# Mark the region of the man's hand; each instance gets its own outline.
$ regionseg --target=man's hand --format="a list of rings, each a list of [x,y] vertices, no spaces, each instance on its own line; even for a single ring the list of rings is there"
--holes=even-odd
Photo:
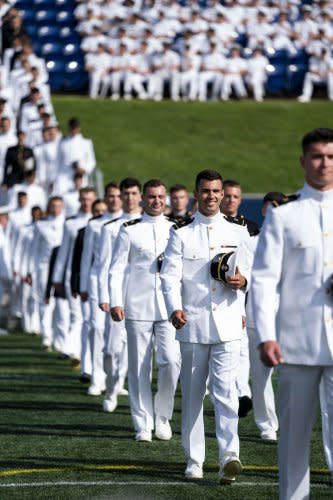
[[[236,266],[235,275],[233,276],[227,277],[227,286],[235,290],[245,287],[247,282],[245,277],[240,273],[238,266]]]
[[[80,292],[81,301],[83,302],[87,302],[88,300],[88,292]]]
[[[103,312],[107,313],[110,312],[110,308],[108,303],[101,303],[100,305],[99,303],[99,307]]]
[[[266,366],[273,367],[278,365],[284,361],[283,358],[281,349],[277,341],[267,341],[260,344],[259,348],[260,352],[260,357],[262,361]]]
[[[181,329],[187,322],[187,317],[186,313],[182,310],[176,310],[172,313],[171,317],[171,321],[173,325],[176,329]]]
[[[124,320],[125,318],[125,312],[123,308],[124,307],[117,306],[111,308],[111,316],[113,320],[118,322]]]

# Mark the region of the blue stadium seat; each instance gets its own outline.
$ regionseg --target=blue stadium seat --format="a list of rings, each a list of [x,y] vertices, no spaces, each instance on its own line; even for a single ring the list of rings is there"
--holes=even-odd
[[[56,23],[57,19],[57,13],[56,9],[41,9],[43,10],[38,10],[36,13],[36,22],[40,24],[49,24]]]
[[[57,17],[57,23],[64,26],[64,25],[68,26],[70,25],[74,25],[76,22],[76,20],[73,14],[72,9],[68,10],[62,10],[58,12]]]
[[[267,56],[269,60],[272,65],[286,64],[287,58],[287,51],[283,49],[277,50],[270,48],[267,52]]]
[[[49,81],[52,91],[58,91],[64,89],[65,73],[65,66],[64,61],[60,58],[51,58],[46,62],[46,66],[49,74]]]
[[[291,64],[297,64],[295,65],[302,64],[307,64],[309,60],[309,56],[304,49],[299,49],[296,54],[293,55],[288,57],[288,63]]]
[[[308,66],[303,64],[291,64],[287,66],[286,79],[286,90],[291,93],[301,93],[303,85],[304,78],[306,73],[308,69]]]
[[[88,75],[83,69],[82,61],[76,60],[73,59],[65,64],[65,83],[66,89],[71,90],[84,90],[88,88]]]
[[[40,10],[43,9],[54,9],[55,7],[55,0],[33,0],[34,6],[35,4],[36,9]]]
[[[55,25],[54,26],[48,25],[47,25],[40,27],[38,30],[38,36],[41,41],[45,43],[47,42],[58,41],[60,37],[60,32],[59,28]]]
[[[283,92],[285,88],[286,84],[286,65],[282,64],[278,64],[274,65],[270,64],[268,67],[268,78],[265,86],[267,93],[272,94],[279,94]]]
[[[47,58],[55,56],[57,56],[61,57],[63,53],[63,47],[62,43],[58,42],[48,42],[48,43],[43,44],[41,49],[42,57]]]
[[[80,45],[77,43],[65,43],[63,46],[63,55],[68,58],[73,59],[73,57],[75,57],[81,54],[81,52]]]
[[[38,41],[34,40],[36,41],[32,41],[32,47],[35,54],[39,57],[41,57],[42,56],[41,45]]]
[[[82,43],[79,35],[74,30],[67,26],[60,28],[60,36],[64,44],[69,43],[78,44]]]
[[[18,0],[15,4],[15,8],[21,10],[29,10],[33,9],[31,0]]]
[[[32,24],[36,19],[36,14],[34,10],[30,8],[24,9],[20,9],[22,17],[24,24],[28,23]]]
[[[24,23],[24,25],[25,29],[32,41],[36,40],[37,42],[38,38],[38,29],[35,23],[34,22],[32,23]]]

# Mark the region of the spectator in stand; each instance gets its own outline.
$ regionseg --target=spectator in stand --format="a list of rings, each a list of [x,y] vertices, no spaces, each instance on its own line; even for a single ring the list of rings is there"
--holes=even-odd
[[[322,49],[320,56],[311,56],[309,63],[309,70],[306,74],[304,79],[303,86],[302,94],[298,97],[298,101],[304,103],[310,102],[313,92],[315,85],[328,85],[328,94],[331,101],[333,97],[332,78],[328,78],[329,74],[329,68],[332,64],[328,53],[326,49]]]
[[[221,96],[222,100],[227,101],[231,94],[232,88],[234,89],[236,94],[238,98],[243,98],[247,96],[246,89],[244,83],[244,77],[247,71],[247,63],[245,59],[240,56],[240,45],[234,45],[231,49],[230,56],[226,59],[225,68],[225,73],[222,91]]]
[[[105,45],[99,42],[97,46],[97,51],[95,54],[89,53],[85,56],[85,69],[89,74],[89,96],[94,99],[101,95],[101,84],[110,67],[111,61],[111,56],[107,51]]]
[[[265,92],[264,86],[267,79],[267,68],[269,61],[265,55],[264,57],[263,51],[261,47],[256,47],[253,52],[252,57],[248,59],[247,64],[247,73],[245,77],[247,84],[251,87],[253,91],[254,99],[258,102],[262,102]]]

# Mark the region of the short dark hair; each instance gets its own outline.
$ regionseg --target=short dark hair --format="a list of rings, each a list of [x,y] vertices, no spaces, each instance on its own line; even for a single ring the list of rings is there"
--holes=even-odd
[[[184,191],[182,190],[187,191],[187,188],[182,184],[175,184],[171,186],[169,191],[171,196],[174,192]]]
[[[93,202],[92,207],[92,211],[95,207],[95,206],[101,203],[103,203],[105,206],[105,203],[104,199],[98,198]]]
[[[80,188],[79,192],[80,196],[82,194],[90,193],[91,192],[95,194],[96,194],[96,192],[94,188],[90,186],[88,186]]]
[[[64,202],[63,198],[60,196],[57,195],[50,197],[48,201],[48,203],[50,203],[54,201],[59,201]]]
[[[281,192],[276,192],[272,191],[267,193],[266,194],[263,199],[263,204],[267,203],[265,202],[270,202],[274,204],[274,202],[279,205],[287,197]]]
[[[74,117],[73,117],[69,119],[68,123],[68,127],[71,129],[80,127],[80,120],[78,118]]]
[[[119,187],[118,183],[114,182],[115,181],[110,181],[109,183],[105,185],[104,190],[104,196],[106,196],[109,189],[119,189]]]
[[[210,169],[206,169],[199,172],[196,177],[195,184],[195,189],[197,190],[199,186],[201,180],[207,180],[209,181],[220,180],[223,185],[223,180],[221,174],[218,172],[214,170]]]
[[[241,186],[239,182],[235,180],[231,179],[228,179],[223,181],[223,188],[225,189],[227,187],[236,187],[241,188]]]
[[[126,189],[133,187],[138,187],[139,191],[141,191],[141,184],[139,180],[135,178],[128,177],[126,178],[125,178],[121,181],[119,186],[121,192]]]
[[[162,181],[158,179],[150,179],[144,184],[143,189],[143,194],[145,194],[148,188],[154,187],[158,187],[162,186],[166,188],[166,184]]]
[[[302,149],[303,153],[305,153],[310,145],[314,143],[333,143],[333,129],[327,128],[317,128],[313,130],[303,136],[301,146],[302,144]]]

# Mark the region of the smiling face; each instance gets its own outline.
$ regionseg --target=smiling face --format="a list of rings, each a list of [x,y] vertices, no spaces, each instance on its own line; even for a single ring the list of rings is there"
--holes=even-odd
[[[198,202],[198,208],[199,212],[205,216],[210,217],[216,215],[220,210],[220,204],[222,200],[224,195],[222,182],[219,179],[215,180],[211,180],[201,179],[198,186],[196,191],[194,193],[195,198]]]
[[[333,188],[333,142],[323,143],[317,142],[319,143],[313,143],[308,146],[300,160],[301,165],[305,172],[305,180],[310,186],[321,191],[325,191]]]
[[[156,187],[147,187],[147,188],[142,198],[143,202],[144,209],[147,214],[151,216],[159,216],[164,212],[166,204],[166,190],[165,186],[161,185]]]

